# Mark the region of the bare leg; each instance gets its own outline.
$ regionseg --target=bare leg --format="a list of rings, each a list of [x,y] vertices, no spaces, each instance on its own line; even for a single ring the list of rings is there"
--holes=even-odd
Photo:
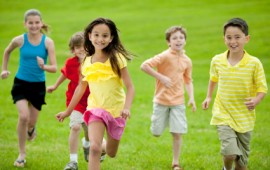
[[[120,141],[118,140],[113,139],[110,135],[107,135],[106,150],[106,154],[112,158],[116,156],[118,149]]]
[[[19,146],[19,154],[18,159],[23,160],[25,159],[26,155],[26,147],[25,147],[27,135],[27,128],[29,121],[29,114],[28,101],[26,100],[20,100],[16,102],[16,106],[18,110],[19,117],[18,118],[17,130]]]
[[[179,158],[181,150],[182,141],[182,137],[181,134],[173,133],[172,132],[173,140],[173,159],[172,164],[174,165],[176,165],[174,164],[179,165]]]
[[[89,141],[88,130],[88,128],[85,123],[82,123],[82,125],[84,132],[84,136],[86,141]]]
[[[90,151],[88,165],[88,170],[100,170],[100,158],[102,151],[102,144],[103,138],[105,131],[105,126],[103,122],[91,122],[88,126],[88,134],[91,145],[90,146]]]
[[[29,104],[29,109],[30,113],[28,127],[28,131],[31,131],[36,125],[39,114],[39,110],[35,108],[32,104]]]
[[[239,161],[235,161],[235,170],[247,170],[247,167],[246,166],[242,166],[237,162]]]
[[[69,144],[70,154],[77,154],[78,150],[79,136],[80,136],[81,124],[75,124],[71,127],[70,131],[69,140]]]
[[[231,170],[233,166],[233,162],[235,161],[237,156],[235,155],[224,155],[223,158],[224,165],[227,170]]]

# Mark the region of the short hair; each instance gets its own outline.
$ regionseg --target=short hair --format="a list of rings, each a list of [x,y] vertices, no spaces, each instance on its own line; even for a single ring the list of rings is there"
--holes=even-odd
[[[223,29],[224,27],[224,36],[225,34],[225,33],[228,27],[232,26],[233,27],[237,27],[246,35],[248,35],[248,25],[245,20],[244,20],[240,18],[233,18],[231,19],[225,23]]]
[[[169,28],[165,31],[165,37],[167,41],[169,41],[172,34],[178,31],[180,31],[184,36],[186,40],[187,38],[187,36],[186,29],[181,26],[173,26]]]
[[[82,32],[77,32],[73,34],[69,42],[69,47],[71,51],[73,51],[75,46],[83,46],[84,44],[84,33]]]

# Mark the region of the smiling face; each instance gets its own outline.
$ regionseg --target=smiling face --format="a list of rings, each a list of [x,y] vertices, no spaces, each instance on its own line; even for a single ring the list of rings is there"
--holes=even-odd
[[[235,53],[243,52],[244,48],[244,45],[248,42],[250,38],[249,35],[245,35],[245,34],[239,27],[235,26],[230,26],[226,28],[224,37],[224,41],[230,52]]]
[[[184,48],[186,43],[186,39],[184,34],[180,31],[175,31],[177,32],[172,33],[168,41],[167,40],[168,44],[172,50],[177,51],[182,51]]]
[[[31,15],[27,16],[27,17],[24,24],[27,29],[29,33],[34,34],[40,33],[41,29],[43,25],[42,21],[41,20],[40,16],[36,15]]]
[[[95,48],[95,50],[102,50],[107,47],[112,40],[114,38],[111,36],[111,32],[109,28],[106,24],[99,24],[95,26],[94,26],[91,33],[87,34],[89,35],[89,38],[92,43],[92,44]]]

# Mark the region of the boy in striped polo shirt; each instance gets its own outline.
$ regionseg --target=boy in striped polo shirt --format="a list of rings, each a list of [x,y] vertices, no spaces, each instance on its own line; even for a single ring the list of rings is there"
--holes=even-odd
[[[244,49],[244,45],[249,42],[250,38],[248,34],[248,25],[243,19],[237,18],[233,18],[224,25],[224,41],[228,49],[228,50],[221,54],[216,55],[211,61],[210,74],[207,97],[202,104],[203,109],[208,109],[210,103],[212,98],[212,94],[218,82],[218,89],[212,111],[211,125],[216,125],[221,143],[221,153],[223,156],[224,170],[231,170],[235,162],[235,170],[247,170],[248,158],[250,150],[251,133],[254,127],[255,121],[255,108],[264,97],[268,90],[265,76],[262,64],[259,59],[248,54]]]

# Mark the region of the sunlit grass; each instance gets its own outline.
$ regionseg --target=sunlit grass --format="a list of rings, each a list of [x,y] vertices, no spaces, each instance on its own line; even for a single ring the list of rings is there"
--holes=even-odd
[[[51,26],[51,33],[48,35],[54,39],[59,69],[63,66],[65,59],[70,56],[68,48],[68,42],[71,35],[75,32],[82,30],[95,18],[101,16],[110,18],[115,21],[120,31],[121,39],[126,48],[136,55],[135,59],[128,65],[130,74],[136,89],[136,95],[132,109],[132,116],[128,123],[121,141],[117,157],[113,159],[107,158],[102,164],[102,169],[107,170],[160,170],[171,169],[172,154],[171,149],[172,139],[167,129],[159,139],[152,136],[149,130],[155,79],[140,71],[140,64],[146,59],[151,57],[167,48],[163,32],[171,25],[183,25],[187,30],[187,43],[186,47],[187,55],[193,60],[193,81],[195,89],[195,97],[198,109],[194,114],[187,107],[188,129],[188,134],[184,135],[184,139],[180,161],[186,170],[217,170],[222,168],[222,161],[219,152],[220,144],[214,127],[209,125],[212,110],[204,111],[200,108],[206,94],[209,74],[209,67],[211,59],[215,54],[223,52],[226,48],[223,42],[222,27],[224,22],[233,17],[241,17],[247,20],[250,27],[251,40],[245,48],[249,53],[258,57],[264,65],[268,83],[270,84],[269,54],[270,38],[269,34],[270,30],[270,2],[266,0],[236,1],[230,0],[222,2],[209,0],[184,2],[176,0],[160,1],[162,0],[128,1],[123,0],[115,1],[106,0],[86,1],[73,1],[69,0],[57,1],[32,1],[28,0],[22,1],[17,0],[9,1],[0,0],[0,54],[3,54],[4,49],[13,37],[23,33],[23,13],[30,8],[37,8],[42,12],[44,21]],[[63,123],[58,123],[54,117],[56,113],[65,109],[65,97],[66,83],[52,94],[47,94],[46,99],[47,104],[43,108],[37,124],[38,136],[34,142],[27,142],[27,163],[25,169],[40,170],[46,169],[55,170],[62,169],[69,160],[68,139],[69,132],[68,119]],[[18,67],[19,56],[18,49],[12,53],[9,63],[9,69],[12,73],[7,80],[0,80],[0,170],[9,170],[13,168],[13,162],[18,156],[16,127],[18,115],[15,105],[13,105],[10,93],[16,71]],[[249,170],[267,170],[270,166],[270,138],[269,134],[270,128],[270,100],[268,95],[257,109],[257,119],[251,143],[251,152],[249,164]],[[79,157],[79,169],[87,169],[87,164],[84,160],[80,144]],[[47,74],[47,85],[54,83],[60,72],[56,74]]]

